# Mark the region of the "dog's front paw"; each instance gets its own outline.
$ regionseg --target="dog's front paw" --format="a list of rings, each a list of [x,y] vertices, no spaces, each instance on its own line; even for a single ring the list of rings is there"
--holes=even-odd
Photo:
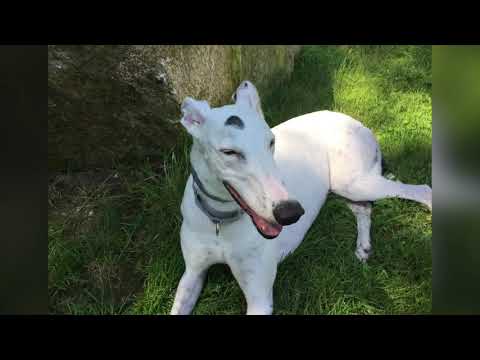
[[[355,252],[355,257],[356,255],[357,259],[363,263],[366,263],[371,253],[371,247],[364,247],[358,246]]]

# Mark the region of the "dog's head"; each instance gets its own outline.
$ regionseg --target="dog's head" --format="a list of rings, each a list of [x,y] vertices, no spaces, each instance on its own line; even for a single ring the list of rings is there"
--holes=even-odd
[[[243,81],[232,96],[235,103],[212,109],[207,102],[186,98],[183,103],[181,108],[183,115],[181,123],[201,147],[202,156],[208,167],[210,174],[223,184],[233,198],[250,216],[257,229],[264,238],[275,238],[280,234],[283,225],[289,225],[296,222],[304,213],[302,206],[297,201],[290,199],[274,160],[275,138],[273,133],[264,119],[259,96],[255,87],[250,81]]]

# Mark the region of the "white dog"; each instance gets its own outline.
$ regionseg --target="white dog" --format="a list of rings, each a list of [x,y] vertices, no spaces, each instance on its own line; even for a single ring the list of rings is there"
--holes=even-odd
[[[374,135],[359,122],[346,115],[328,111],[319,111],[294,118],[272,129],[265,122],[257,90],[251,82],[243,81],[233,96],[234,104],[212,109],[207,102],[186,98],[182,105],[182,124],[193,137],[191,156],[192,173],[187,182],[181,207],[183,222],[181,229],[181,246],[186,268],[178,286],[171,314],[190,314],[202,289],[207,270],[212,264],[227,263],[246,297],[248,314],[271,314],[273,310],[272,290],[279,262],[297,248],[320,211],[329,191],[345,197],[357,220],[358,235],[355,254],[360,261],[366,261],[370,252],[370,226],[371,202],[382,198],[397,197],[417,201],[432,209],[432,191],[428,185],[410,185],[392,181],[382,177],[381,153]]]

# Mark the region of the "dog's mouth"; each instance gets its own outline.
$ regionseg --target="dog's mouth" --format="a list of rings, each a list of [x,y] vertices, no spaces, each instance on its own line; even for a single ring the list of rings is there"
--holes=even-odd
[[[224,181],[224,185],[234,199],[237,203],[251,218],[257,230],[264,238],[271,239],[275,238],[279,235],[282,230],[282,225],[276,223],[272,223],[257,214],[254,210],[250,208],[235,189],[231,185]]]

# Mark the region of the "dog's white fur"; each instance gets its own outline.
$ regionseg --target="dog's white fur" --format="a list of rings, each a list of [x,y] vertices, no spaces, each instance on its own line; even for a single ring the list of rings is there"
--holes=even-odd
[[[227,263],[244,293],[247,303],[247,314],[271,314],[273,310],[272,290],[279,262],[298,247],[320,210],[329,191],[345,197],[357,220],[358,237],[355,253],[359,260],[366,261],[370,251],[370,201],[392,197],[408,199],[422,203],[432,210],[432,191],[428,185],[410,185],[388,180],[381,175],[381,155],[378,143],[371,131],[347,115],[328,111],[319,111],[294,118],[272,129],[265,122],[257,91],[252,83],[246,81],[241,83],[234,96],[235,104],[211,109],[207,102],[187,98],[182,105],[183,117],[181,121],[194,140],[190,159],[207,191],[225,199],[232,199],[222,182],[226,179],[238,191],[249,206],[268,221],[276,221],[271,211],[277,202],[287,199],[299,200],[306,213],[294,224],[285,227],[277,238],[269,240],[262,237],[254,226],[249,216],[245,214],[237,221],[222,226],[217,237],[214,225],[195,203],[191,175],[187,182],[181,208],[183,219],[181,230],[181,246],[186,268],[178,287],[171,314],[190,314],[201,291],[208,267],[216,263]],[[223,125],[231,114],[240,117],[246,126],[243,130]],[[204,198],[212,207],[221,210],[231,210],[239,208],[235,202],[223,203]],[[245,153],[245,160],[223,154],[220,148],[232,148]],[[273,149],[269,145],[274,135],[276,141]]]

